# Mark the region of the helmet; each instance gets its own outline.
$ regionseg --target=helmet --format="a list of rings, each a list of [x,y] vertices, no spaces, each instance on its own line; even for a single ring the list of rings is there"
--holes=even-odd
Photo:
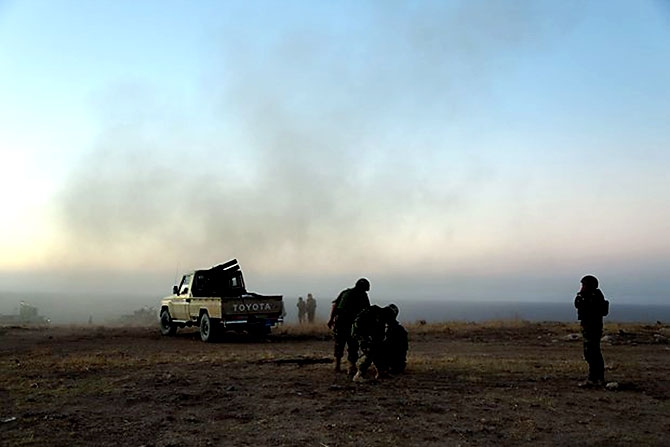
[[[358,289],[366,291],[366,292],[370,290],[370,282],[365,278],[361,278],[356,281],[355,288]]]
[[[598,281],[596,277],[591,275],[587,275],[582,278],[580,282],[587,288],[596,289],[598,288]]]
[[[391,304],[385,307],[390,310],[393,314],[393,317],[396,318],[399,313],[399,311],[398,307],[394,304]]]

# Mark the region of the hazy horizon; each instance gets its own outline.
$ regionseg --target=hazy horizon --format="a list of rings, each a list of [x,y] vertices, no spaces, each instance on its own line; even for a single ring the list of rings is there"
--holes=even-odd
[[[579,286],[578,279],[563,276],[545,277],[527,275],[516,279],[505,276],[494,278],[459,277],[437,278],[370,277],[373,286],[369,294],[372,304],[384,305],[394,302],[400,306],[406,319],[409,314],[412,320],[425,319],[437,322],[452,315],[447,311],[456,309],[456,319],[480,320],[523,317],[551,320],[554,310],[559,321],[572,321],[574,317],[573,300]],[[85,323],[91,315],[98,324],[145,307],[157,308],[161,298],[170,295],[175,273],[163,278],[158,275],[140,277],[136,275],[129,280],[126,275],[118,275],[116,284],[111,277],[107,287],[101,288],[99,278],[88,284],[80,282],[77,276],[43,278],[13,290],[0,289],[0,314],[16,313],[21,300],[39,308],[41,314],[59,323]],[[669,279],[658,277],[654,280],[639,276],[632,278],[612,274],[600,275],[602,290],[610,301],[617,321],[636,321],[644,315],[644,321],[666,320],[670,307],[667,291],[670,287]],[[312,293],[318,301],[317,314],[326,319],[332,301],[342,289],[353,286],[354,279],[334,276],[316,281],[311,277],[301,279],[275,277],[253,273],[245,275],[248,290],[263,294],[283,294],[289,317],[294,318],[296,298]],[[667,307],[657,317],[641,308],[658,309],[658,305]],[[528,309],[523,308],[525,302],[532,306]],[[36,287],[42,280],[42,290]],[[0,283],[7,284],[0,275]],[[543,303],[554,307],[539,306]]]
[[[391,299],[387,298],[373,299],[371,303],[384,306],[394,302],[400,309],[399,321],[409,324],[423,320],[429,323],[445,323],[453,321],[480,322],[489,321],[576,322],[576,313],[572,300],[552,301],[487,300],[481,299],[437,298],[420,300],[407,298]],[[63,294],[56,292],[11,294],[0,292],[0,316],[18,315],[20,302],[24,302],[36,307],[40,316],[49,319],[53,325],[83,324],[108,325],[148,323],[145,319],[136,322],[132,317],[136,311],[147,310],[154,311],[157,325],[158,301],[149,296],[99,295],[92,301],[88,296]],[[631,303],[610,296],[611,311],[605,322],[655,323],[659,321],[666,323],[670,320],[670,303],[650,304]],[[316,324],[324,325],[328,318],[331,302],[330,297],[317,297]],[[287,314],[284,323],[298,324],[296,304],[299,296],[284,296]]]

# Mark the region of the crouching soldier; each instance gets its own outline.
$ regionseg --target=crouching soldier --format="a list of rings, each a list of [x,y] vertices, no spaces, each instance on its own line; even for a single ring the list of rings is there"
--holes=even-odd
[[[397,321],[398,308],[393,303],[389,307],[394,308],[396,314],[392,321],[388,322],[382,352],[384,363],[389,373],[394,374],[402,373],[405,369],[407,360],[408,344],[408,334],[405,328]]]
[[[588,275],[581,278],[581,288],[576,297],[574,303],[578,313],[583,337],[583,348],[584,356],[589,368],[588,379],[578,385],[581,387],[605,386],[604,371],[604,362],[600,347],[600,343],[603,331],[603,317],[607,315],[609,311],[609,303],[605,298],[598,286],[598,280],[594,276]]]
[[[352,335],[359,343],[362,354],[358,366],[358,371],[353,379],[356,382],[365,382],[367,379],[366,375],[370,366],[374,364],[377,370],[377,378],[381,377],[387,374],[390,366],[389,358],[385,353],[385,341],[387,333],[387,327],[395,320],[398,313],[398,307],[393,304],[382,308],[376,305],[371,306],[367,309],[360,313],[354,322],[352,329]]]

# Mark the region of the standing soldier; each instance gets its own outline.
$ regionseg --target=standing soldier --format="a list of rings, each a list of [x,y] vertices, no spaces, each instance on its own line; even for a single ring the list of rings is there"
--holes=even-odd
[[[306,309],[308,321],[310,324],[314,323],[315,314],[316,306],[316,301],[311,293],[308,293],[306,303]]]
[[[343,290],[333,302],[328,327],[333,330],[335,342],[334,352],[336,364],[334,369],[341,372],[341,360],[343,356],[345,344],[347,348],[347,359],[349,363],[348,373],[351,377],[357,372],[356,364],[358,357],[358,351],[359,347],[356,339],[352,337],[352,325],[356,317],[361,311],[370,307],[369,297],[367,293],[370,289],[370,284],[367,279],[363,278],[356,281],[355,287]]]
[[[306,310],[306,304],[302,297],[299,297],[297,305],[298,310],[298,314],[299,324],[303,324],[304,322]]]
[[[604,362],[600,346],[600,342],[603,330],[603,317],[607,315],[609,310],[609,303],[605,298],[598,286],[598,280],[594,276],[588,275],[581,278],[581,288],[575,299],[574,304],[578,312],[578,318],[580,321],[583,338],[583,343],[584,357],[588,364],[589,368],[589,372],[587,380],[579,384],[580,387],[585,387],[604,386]]]

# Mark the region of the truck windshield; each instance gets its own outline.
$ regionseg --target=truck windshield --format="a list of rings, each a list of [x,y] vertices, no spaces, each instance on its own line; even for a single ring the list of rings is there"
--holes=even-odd
[[[190,285],[192,275],[184,275],[182,279],[179,289],[179,295],[186,294],[188,293],[189,289],[189,283]]]

